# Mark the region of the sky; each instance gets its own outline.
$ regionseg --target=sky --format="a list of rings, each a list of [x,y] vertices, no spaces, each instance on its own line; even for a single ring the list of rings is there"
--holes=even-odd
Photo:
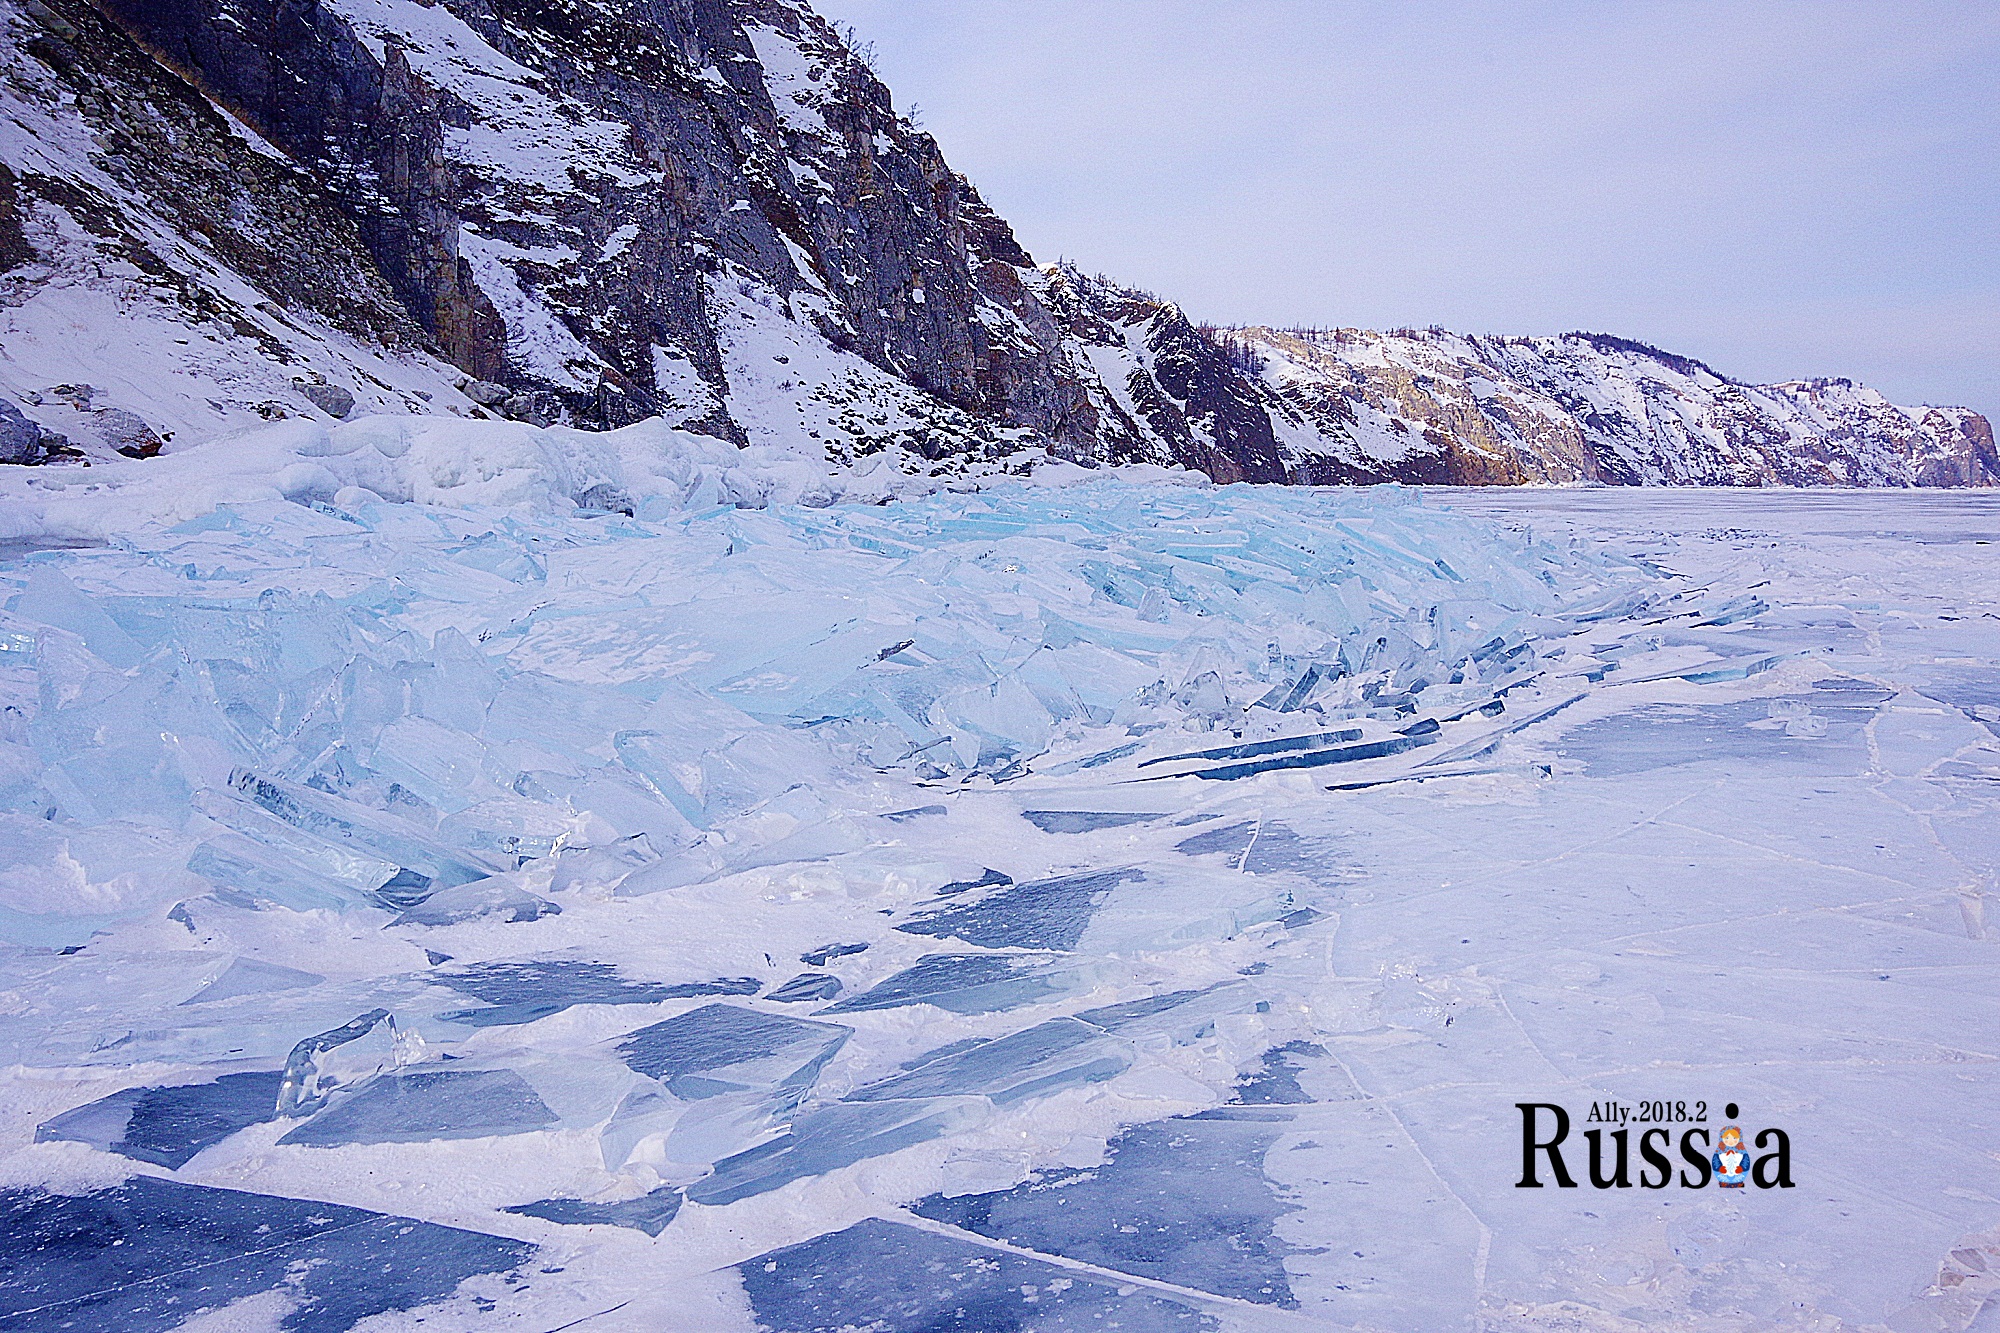
[[[873,45],[879,74],[1042,262],[1061,257],[1176,300],[1195,318],[1220,323],[1443,327],[1485,333],[1611,332],[1693,356],[1749,382],[1845,375],[1903,401],[1963,404],[2000,419],[2000,3],[1816,0],[1481,0],[817,0],[822,11]]]

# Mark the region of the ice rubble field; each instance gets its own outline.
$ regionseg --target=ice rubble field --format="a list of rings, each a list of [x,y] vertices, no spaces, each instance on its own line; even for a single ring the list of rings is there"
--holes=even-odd
[[[291,424],[151,462],[0,481],[0,1323],[0,1328],[160,1330],[1663,1328],[1968,1329],[2000,1282],[1994,935],[2000,628],[1989,604],[2000,509],[1976,494],[1319,491],[1192,486],[1158,472],[1088,480],[1069,468],[922,495],[891,470],[841,473],[646,427],[607,436],[373,420],[325,431]],[[1791,1132],[1796,1190],[1519,1191],[1519,1100],[1738,1101],[1745,1125]]]

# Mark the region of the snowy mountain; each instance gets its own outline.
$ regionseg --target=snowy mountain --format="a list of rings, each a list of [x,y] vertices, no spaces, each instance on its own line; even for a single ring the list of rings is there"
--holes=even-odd
[[[1083,463],[1138,461],[1189,466],[1220,480],[1985,485],[2000,475],[1988,423],[1963,409],[1904,409],[1841,380],[1749,388],[1685,360],[1610,338],[1511,339],[1199,329],[1172,303],[1034,260],[828,23],[795,0],[444,0],[0,0],[0,405],[0,456],[28,462],[61,448],[145,455],[262,420],[388,413],[483,415],[606,430],[651,417],[716,438],[845,460],[881,453],[907,472],[944,472],[1037,449]]]

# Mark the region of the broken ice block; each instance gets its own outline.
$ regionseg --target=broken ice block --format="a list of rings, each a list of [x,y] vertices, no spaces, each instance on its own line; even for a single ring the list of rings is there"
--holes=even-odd
[[[988,867],[983,869],[981,874],[977,879],[951,882],[940,887],[936,892],[939,897],[955,895],[976,889],[1010,884],[1014,882],[1011,876]]]
[[[716,1162],[714,1173],[688,1188],[687,1198],[706,1205],[720,1206],[775,1189],[797,1180],[831,1171],[974,1126],[990,1114],[990,1104],[980,1097],[965,1097],[874,1103],[840,1102],[813,1108],[797,1116],[788,1134]]]
[[[837,943],[820,947],[801,955],[800,961],[814,967],[824,967],[834,959],[858,954],[867,950],[870,946],[865,943]]]
[[[1104,1166],[1046,1173],[1008,1191],[951,1198],[932,1196],[912,1206],[917,1215],[1019,1246],[1182,1287],[1261,1304],[1297,1308],[1283,1262],[1288,1247],[1275,1235],[1275,1221],[1285,1208],[1263,1170],[1263,1161],[1284,1124],[1192,1117],[1136,1126],[1111,1142]]]
[[[361,1015],[346,1025],[314,1035],[298,1042],[290,1053],[284,1069],[276,1103],[276,1114],[283,1117],[297,1117],[309,1114],[323,1105],[332,1087],[350,1080],[340,1078],[331,1068],[328,1061],[330,1054],[367,1036],[385,1021],[394,1024],[388,1010],[377,1008]],[[364,1066],[370,1074],[375,1070]]]
[[[896,822],[906,822],[925,816],[948,814],[947,807],[940,805],[926,805],[908,809],[886,813],[881,817]]]
[[[969,1044],[921,1064],[909,1071],[850,1094],[848,1101],[873,1101],[978,1094],[1000,1105],[1115,1077],[1131,1064],[1129,1047],[1106,1036],[1102,1029],[1070,1018],[1059,1018],[1008,1036]]]
[[[396,819],[327,793],[247,770],[239,770],[231,775],[231,785],[244,797],[277,818],[330,843],[348,846],[426,878],[428,884],[446,887],[470,882],[509,867],[497,865],[481,866]]]
[[[1356,727],[1333,732],[1326,732],[1254,742],[1153,758],[1142,762],[1138,767],[1143,769],[1159,764],[1191,760],[1246,759],[1301,750],[1317,749],[1361,739],[1363,732]]]
[[[215,1310],[266,1292],[281,1293],[286,1327],[301,1333],[339,1333],[379,1314],[422,1306],[447,1297],[469,1276],[512,1269],[534,1255],[534,1247],[518,1241],[334,1204],[212,1188],[141,1175],[107,1190],[69,1196],[15,1188],[0,1195],[0,1328],[161,1333],[184,1326],[200,1310]]]
[[[1029,810],[1022,812],[1023,817],[1045,832],[1055,834],[1073,834],[1145,823],[1162,818],[1163,814],[1089,811]]]
[[[954,937],[979,947],[1069,950],[1080,940],[1094,912],[1120,883],[1145,879],[1139,870],[1126,868],[1010,885],[969,903],[939,911],[896,927],[900,931],[943,938]]]
[[[1191,770],[1187,775],[1207,780],[1233,780],[1275,770],[1324,766],[1398,754],[1420,746],[1436,743],[1438,737],[1434,729],[1410,734],[1399,734],[1375,741],[1266,756],[1211,768]]]
[[[889,977],[867,991],[837,1002],[820,1013],[839,1013],[891,1008],[926,1002],[959,1014],[982,1013],[1028,1005],[1064,992],[1063,976],[1044,960],[1028,956],[997,954],[939,954],[924,956],[910,967]]]
[[[615,1225],[640,1230],[649,1236],[658,1237],[678,1213],[683,1202],[680,1189],[667,1187],[633,1199],[614,1202],[594,1202],[578,1199],[551,1199],[507,1207],[504,1212],[535,1217],[562,1225]]]
[[[214,1003],[246,995],[267,993],[311,986],[323,982],[324,978],[316,974],[239,956],[219,975],[181,1004],[188,1005]]]
[[[841,992],[844,986],[839,978],[830,974],[809,972],[798,975],[769,992],[765,998],[779,1003],[794,1003],[835,999]]]
[[[496,876],[435,892],[397,917],[394,924],[442,926],[492,915],[501,915],[510,924],[525,923],[562,912],[558,905],[528,892],[507,876]]]
[[[252,1124],[273,1119],[281,1076],[276,1070],[227,1074],[207,1083],[126,1089],[53,1118],[37,1128],[36,1142],[65,1140],[85,1143],[100,1150],[176,1169],[207,1147]]]
[[[852,1033],[845,1026],[765,1013],[735,1005],[709,1004],[632,1033],[621,1040],[619,1050],[628,1065],[638,1072],[663,1081],[676,1096],[692,1100],[768,1088],[797,1089],[801,1096]]]
[[[557,1123],[557,1117],[521,1077],[510,1070],[469,1070],[433,1068],[381,1074],[367,1081],[280,1139],[278,1143],[325,1147],[486,1137],[538,1131]]]
[[[762,983],[754,978],[734,978],[706,982],[672,983],[635,982],[624,979],[611,964],[587,961],[551,960],[531,962],[478,964],[457,973],[438,975],[438,982],[488,1002],[491,1007],[457,1011],[440,1015],[441,1020],[478,1026],[506,1026],[533,1022],[580,1004],[644,1004],[703,995],[750,995],[761,989]]]

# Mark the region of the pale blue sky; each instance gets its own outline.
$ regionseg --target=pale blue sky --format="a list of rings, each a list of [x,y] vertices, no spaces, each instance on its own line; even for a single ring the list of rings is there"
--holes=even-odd
[[[1744,380],[1846,374],[1906,401],[1959,402],[2000,417],[2000,2],[1577,0],[818,0],[823,11],[875,43],[882,75],[1041,260],[1065,257],[1176,299],[1200,319],[1284,324],[1427,325],[1500,333],[1613,332],[1701,358]]]

